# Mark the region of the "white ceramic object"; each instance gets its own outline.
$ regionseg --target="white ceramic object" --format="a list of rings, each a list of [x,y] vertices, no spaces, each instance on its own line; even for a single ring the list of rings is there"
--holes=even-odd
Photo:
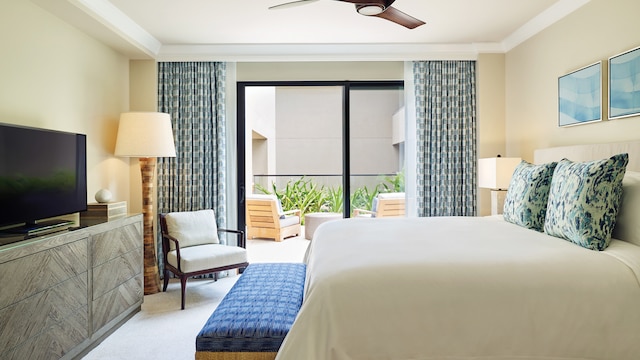
[[[112,198],[112,194],[109,190],[105,189],[100,189],[95,195],[95,200],[99,203],[108,203]]]

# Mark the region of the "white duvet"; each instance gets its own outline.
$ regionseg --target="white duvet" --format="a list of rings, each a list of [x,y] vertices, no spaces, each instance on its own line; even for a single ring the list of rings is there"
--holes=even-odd
[[[598,252],[490,217],[438,217],[407,219],[349,219],[325,223],[317,229],[306,257],[308,268],[304,302],[296,320],[277,355],[277,360],[382,359],[567,359],[638,360],[640,354],[640,247],[614,239],[607,250]]]

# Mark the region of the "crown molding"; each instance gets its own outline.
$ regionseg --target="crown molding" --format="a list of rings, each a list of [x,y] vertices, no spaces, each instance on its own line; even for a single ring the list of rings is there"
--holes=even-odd
[[[503,51],[507,52],[519,45],[540,32],[568,15],[589,2],[591,0],[561,0],[556,3],[526,23],[510,35],[502,42],[505,50]]]
[[[251,62],[294,61],[298,62],[313,61],[395,61],[418,60],[465,60],[476,59],[478,54],[478,47],[474,44],[320,44],[235,44],[233,45],[164,45],[155,58],[159,61],[226,61]],[[498,44],[494,44],[493,48],[502,46]]]
[[[91,36],[99,40],[118,51],[133,59],[154,58],[160,50],[162,45],[159,41],[107,0],[30,0],[34,3]]]

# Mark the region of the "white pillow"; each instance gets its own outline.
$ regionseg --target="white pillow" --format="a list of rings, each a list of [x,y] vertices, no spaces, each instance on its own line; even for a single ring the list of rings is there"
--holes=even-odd
[[[640,246],[640,172],[627,171],[622,182],[623,189],[622,198],[618,213],[616,220],[616,224],[613,230],[612,237],[621,240],[629,242],[634,244]]]
[[[178,239],[181,248],[198,245],[207,244],[220,244],[217,232],[217,226],[213,209],[186,212],[179,212],[169,213],[165,216],[168,234]],[[171,250],[175,250],[174,243],[170,241]]]

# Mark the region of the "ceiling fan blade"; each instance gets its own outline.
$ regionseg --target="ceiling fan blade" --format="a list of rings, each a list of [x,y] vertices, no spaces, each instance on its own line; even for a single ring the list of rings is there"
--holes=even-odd
[[[345,2],[354,4],[359,5],[357,4],[364,5],[376,5],[389,6],[396,0],[390,0],[392,1],[386,0],[335,0],[338,1]]]
[[[318,1],[319,0],[296,0],[298,1],[294,1],[280,4],[272,6],[267,9],[271,10],[280,9],[284,9],[299,6]]]
[[[413,29],[420,26],[426,23],[409,15],[393,7],[387,7],[386,10],[379,14],[371,16],[379,17],[396,23],[410,29]]]

